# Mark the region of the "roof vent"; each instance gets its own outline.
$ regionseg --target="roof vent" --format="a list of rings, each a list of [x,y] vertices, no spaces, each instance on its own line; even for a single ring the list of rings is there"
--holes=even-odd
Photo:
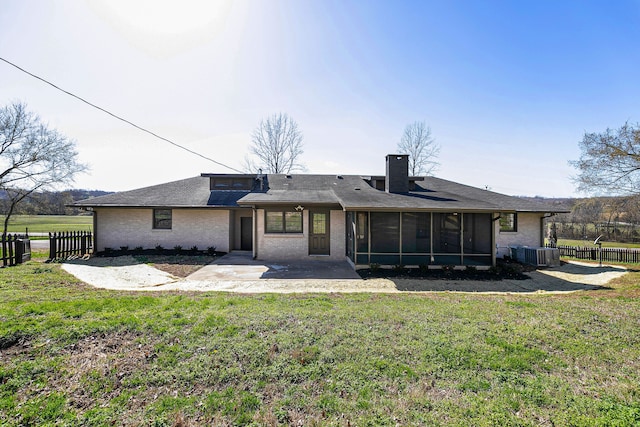
[[[354,190],[358,191],[361,189],[359,187],[355,187]]]
[[[287,180],[288,179],[292,179],[292,175],[286,175]]]
[[[343,179],[343,176],[341,175],[337,175],[336,178],[339,179]]]

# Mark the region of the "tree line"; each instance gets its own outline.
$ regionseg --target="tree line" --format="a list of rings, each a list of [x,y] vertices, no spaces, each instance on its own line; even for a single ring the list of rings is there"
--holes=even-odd
[[[621,196],[619,197],[597,197],[577,199],[566,199],[571,208],[571,213],[559,214],[549,218],[547,222],[549,231],[555,230],[557,238],[585,240],[594,240],[600,236],[606,241],[631,243],[640,241],[640,196]]]

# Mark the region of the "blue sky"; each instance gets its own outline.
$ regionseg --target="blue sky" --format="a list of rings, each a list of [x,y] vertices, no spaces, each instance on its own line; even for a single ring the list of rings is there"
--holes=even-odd
[[[250,134],[263,117],[283,111],[296,120],[304,134],[305,152],[302,158],[310,173],[383,174],[385,154],[394,153],[404,127],[415,120],[426,121],[441,148],[436,176],[513,195],[578,196],[570,177],[577,173],[567,162],[580,156],[578,144],[584,134],[640,120],[640,85],[636,84],[640,61],[640,1],[324,1],[298,0],[178,1],[66,0],[60,1],[0,0],[0,56],[86,99],[159,134],[228,165],[240,169],[250,141]],[[52,126],[76,140],[81,160],[91,166],[91,172],[78,177],[75,187],[119,191],[190,177],[205,172],[230,172],[138,131],[0,62],[0,105],[20,99]]]

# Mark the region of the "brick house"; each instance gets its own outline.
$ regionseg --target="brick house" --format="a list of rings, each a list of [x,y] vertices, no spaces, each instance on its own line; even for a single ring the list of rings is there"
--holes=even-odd
[[[93,210],[96,251],[123,246],[153,248],[157,246],[207,249],[211,246],[224,253],[236,250],[252,251],[254,258],[266,260],[317,259],[348,260],[355,265],[460,265],[491,266],[513,246],[541,247],[544,240],[544,218],[564,209],[535,201],[509,196],[432,177],[414,177],[408,176],[408,155],[387,155],[385,176],[283,174],[202,174],[197,177],[80,201],[73,206]]]

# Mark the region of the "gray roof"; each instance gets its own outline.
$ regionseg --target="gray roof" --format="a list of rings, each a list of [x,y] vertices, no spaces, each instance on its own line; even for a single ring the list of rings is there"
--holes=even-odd
[[[220,190],[210,190],[208,175],[200,176],[139,189],[98,197],[77,202],[73,206],[84,207],[216,207],[220,208],[279,205],[328,205],[339,206],[345,210],[481,211],[492,212],[504,211],[523,212],[568,212],[565,207],[528,199],[505,195],[433,177],[420,178],[415,184],[415,189],[407,193],[385,193],[370,186],[366,177],[354,175],[291,175],[271,174],[266,176],[263,191],[256,185],[254,191]]]
[[[72,206],[83,207],[167,207],[171,208],[186,207],[238,207],[237,201],[248,194],[248,191],[211,191],[208,177],[199,176],[186,179],[153,186],[96,197],[77,202]]]
[[[554,212],[564,212],[565,208],[533,200],[505,195],[433,177],[418,178],[414,190],[407,193],[387,193],[371,187],[367,181],[367,177],[352,175],[337,176],[333,175],[268,175],[269,190],[263,193],[250,193],[239,201],[239,205],[302,204],[339,204],[344,210],[402,210],[475,211]]]

